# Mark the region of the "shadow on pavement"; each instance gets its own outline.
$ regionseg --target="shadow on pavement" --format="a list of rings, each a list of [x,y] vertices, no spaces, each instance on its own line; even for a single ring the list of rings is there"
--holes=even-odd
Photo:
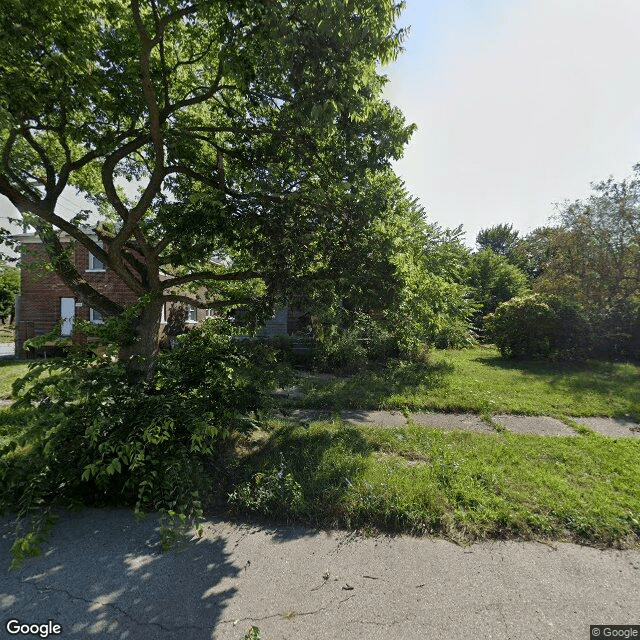
[[[153,517],[137,523],[129,511],[88,509],[79,513],[65,514],[54,528],[52,538],[44,544],[42,556],[29,560],[20,570],[7,571],[10,562],[11,524],[7,519],[2,524],[3,535],[0,541],[0,556],[4,576],[0,584],[0,637],[15,637],[7,634],[6,623],[12,617],[29,624],[52,621],[61,625],[64,638],[127,638],[138,640],[169,638],[210,639],[214,628],[219,623],[227,603],[237,591],[231,583],[242,572],[241,559],[232,564],[227,541],[216,537],[186,544],[182,550],[162,553],[159,544],[158,523]]]

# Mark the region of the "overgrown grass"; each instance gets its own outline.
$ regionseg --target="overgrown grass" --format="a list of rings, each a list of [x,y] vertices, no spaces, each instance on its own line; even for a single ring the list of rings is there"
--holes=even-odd
[[[15,325],[7,325],[0,323],[0,343],[9,343],[14,342],[15,338]]]
[[[28,370],[28,363],[18,361],[8,360],[6,361],[0,361],[0,399],[7,399],[11,397],[11,387],[16,378],[24,376]]]
[[[614,439],[591,435],[551,437],[505,433],[493,435],[425,428],[411,424],[406,428],[385,429],[347,424],[338,419],[305,426],[274,422],[272,432],[256,438],[235,469],[232,502],[236,509],[322,526],[356,528],[420,534],[433,533],[460,542],[492,538],[571,540],[598,546],[637,546],[640,540],[640,494],[636,489],[640,470],[640,442],[632,439]]]
[[[434,351],[429,364],[394,363],[385,367],[366,369],[349,378],[322,379],[311,377],[300,380],[307,396],[297,404],[308,407],[328,407],[334,409],[366,408],[375,409],[407,408],[413,410],[469,411],[477,413],[513,413],[537,415],[612,416],[630,415],[640,418],[640,367],[634,364],[591,360],[583,363],[558,363],[540,360],[530,361],[504,361],[495,347],[480,347],[475,349]]]
[[[338,419],[304,424],[273,420],[247,440],[241,440],[237,452],[211,462],[215,473],[214,495],[226,508],[315,525],[437,535],[461,542],[495,538],[571,540],[598,546],[635,546],[640,542],[640,493],[637,489],[640,472],[640,441],[629,438],[605,438],[585,429],[572,438],[522,435],[506,432],[491,434],[438,430],[412,424],[399,429],[355,426]],[[412,406],[406,399],[410,392],[431,407],[479,410],[487,405],[469,401],[486,385],[486,397],[496,397],[495,411],[525,410],[549,414],[549,407],[575,415],[605,413],[603,406],[614,407],[611,413],[627,412],[637,397],[637,367],[597,362],[584,367],[556,367],[541,363],[500,363],[491,349],[464,352],[442,352],[429,367],[398,367],[385,373],[367,372],[359,376],[381,375],[377,387],[365,387],[367,393],[405,398],[399,405]],[[0,446],[26,430],[31,420],[29,410],[0,409]],[[13,378],[26,370],[26,363],[0,363],[0,372],[7,393]],[[5,455],[23,457],[29,464],[29,443]],[[357,376],[340,383],[355,385]],[[549,388],[555,400],[542,397]],[[367,406],[358,399],[350,406]],[[526,389],[533,384],[535,393]]]

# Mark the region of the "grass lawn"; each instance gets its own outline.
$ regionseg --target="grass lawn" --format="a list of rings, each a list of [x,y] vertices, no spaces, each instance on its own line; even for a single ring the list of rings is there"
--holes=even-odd
[[[327,379],[311,376],[299,381],[307,396],[296,404],[307,407],[326,407],[334,409],[396,409],[452,411],[469,411],[477,413],[512,413],[559,416],[632,416],[640,420],[640,367],[635,364],[591,360],[580,364],[555,363],[547,361],[504,361],[495,347],[479,347],[466,350],[433,351],[428,365],[400,363],[382,368],[364,370],[351,377]]]
[[[526,436],[508,433],[489,435],[467,432],[451,432],[411,425],[392,429],[350,425],[338,419],[304,426],[273,421],[271,431],[258,433],[246,448],[235,470],[232,503],[241,512],[250,512],[302,521],[315,525],[416,533],[433,533],[460,542],[491,538],[509,538],[571,540],[598,546],[637,546],[640,541],[640,493],[637,489],[640,472],[640,441],[628,438],[612,439],[592,434],[569,437]]]
[[[438,535],[459,542],[496,538],[568,540],[599,546],[640,546],[640,439],[606,438],[588,431],[572,437],[533,436],[503,432],[492,434],[441,430],[410,424],[401,428],[355,426],[338,419],[299,424],[286,420],[270,420],[250,437],[239,440],[235,453],[215,458],[211,494],[217,505],[236,513],[249,513],[319,526]],[[638,366],[594,361],[581,365],[558,365],[542,362],[504,362],[492,347],[469,350],[434,352],[430,365],[397,364],[383,369],[369,369],[349,378],[303,378],[308,394],[303,400],[306,405],[339,408],[399,407],[486,412],[516,412],[553,415],[640,415],[640,376]],[[25,431],[30,421],[29,409],[0,409],[0,446]],[[27,362],[1,362],[0,367],[0,397],[8,397],[13,380],[27,371]],[[26,455],[30,447],[25,448],[6,455]]]
[[[15,329],[14,325],[7,325],[0,323],[0,343],[10,343],[14,342],[15,338]]]
[[[5,361],[0,361],[0,399],[7,399],[11,397],[11,386],[15,379],[24,375],[25,375],[28,370],[28,363],[22,361],[9,360]]]

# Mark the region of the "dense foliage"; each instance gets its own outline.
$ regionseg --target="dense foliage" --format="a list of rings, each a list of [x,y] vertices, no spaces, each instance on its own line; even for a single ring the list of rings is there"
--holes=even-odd
[[[474,328],[482,335],[484,334],[483,317],[496,310],[499,304],[507,301],[514,297],[524,294],[528,288],[528,284],[526,276],[504,256],[496,253],[491,249],[487,248],[470,256],[467,277],[471,297],[477,305],[477,309],[473,317]]]
[[[0,318],[4,323],[8,317],[12,323],[15,315],[15,298],[20,292],[20,274],[17,268],[6,265],[0,264]]]
[[[552,355],[564,357],[572,357],[585,354],[589,350],[591,339],[588,323],[578,308],[565,300],[556,296],[543,296],[538,293],[514,298],[499,305],[495,312],[485,317],[485,324],[489,337],[496,345],[503,356],[511,358],[528,357],[544,357]]]
[[[582,309],[590,329],[592,354],[604,357],[640,359],[640,165],[636,165],[633,177],[617,182],[611,179],[593,185],[593,194],[584,200],[565,203],[559,207],[556,217],[557,227],[538,231],[536,238],[540,267],[532,288],[538,292],[558,296]]]
[[[368,206],[384,210],[384,214],[369,227],[366,235],[354,236],[344,241],[347,257],[336,255],[335,261],[348,259],[358,276],[347,274],[328,280],[313,282],[292,297],[293,304],[305,312],[306,328],[316,341],[316,363],[323,367],[354,368],[371,359],[376,360],[389,356],[413,358],[435,344],[443,346],[463,346],[469,342],[469,321],[473,308],[464,283],[467,251],[460,242],[460,230],[443,230],[427,220],[422,207],[408,196],[402,183],[389,171],[371,178],[369,190],[363,194]]]
[[[374,0],[339,3],[302,0],[297,2],[145,0],[12,0],[0,16],[0,190],[36,229],[57,272],[83,302],[106,316],[121,313],[121,305],[90,284],[62,251],[62,231],[114,271],[143,303],[132,327],[137,339],[122,352],[130,367],[152,376],[162,302],[181,301],[207,308],[256,307],[264,311],[315,281],[364,277],[370,267],[350,251],[356,244],[373,246],[377,237],[368,233],[384,222],[388,209],[368,197],[368,190],[379,191],[378,179],[400,155],[413,129],[381,95],[385,80],[378,69],[398,54],[404,32],[394,25],[402,3]],[[103,221],[87,234],[87,212],[66,219],[59,214],[58,201],[65,188],[76,188],[100,213]]]
[[[13,409],[24,424],[20,436],[0,449],[0,506],[26,517],[56,508],[83,505],[127,504],[139,511],[156,510],[183,521],[194,521],[202,514],[202,492],[205,464],[211,465],[235,433],[253,429],[258,411],[268,403],[268,391],[275,385],[278,371],[271,351],[263,346],[230,339],[228,329],[211,321],[179,338],[175,349],[161,354],[153,380],[131,384],[123,364],[116,359],[114,350],[109,348],[100,356],[75,351],[66,358],[35,363],[25,377],[15,382],[14,393],[18,398]]]
[[[581,349],[595,356],[619,359],[640,359],[640,165],[636,165],[632,177],[617,182],[612,178],[592,185],[593,193],[585,199],[558,205],[555,217],[556,226],[539,227],[522,238],[508,225],[497,225],[478,234],[478,242],[496,246],[510,263],[520,268],[527,276],[531,290],[550,299],[561,300],[563,306],[579,316],[575,330],[582,333]],[[476,296],[486,287],[487,278],[483,275],[470,285]],[[533,339],[531,355],[560,347],[541,347],[539,340]],[[523,315],[522,331],[542,332],[544,327],[532,327]],[[551,333],[545,338],[550,345],[556,344],[555,328],[547,327]],[[515,319],[516,308],[507,307]],[[518,302],[519,313],[525,311]]]
[[[513,224],[499,224],[492,227],[480,230],[476,237],[476,243],[480,251],[488,249],[499,255],[506,257],[510,257],[515,251],[520,243],[519,232],[513,228]]]

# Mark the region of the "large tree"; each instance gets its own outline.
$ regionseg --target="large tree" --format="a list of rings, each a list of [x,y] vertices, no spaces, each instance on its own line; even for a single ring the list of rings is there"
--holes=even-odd
[[[592,352],[600,356],[640,359],[640,165],[635,165],[635,175],[619,181],[612,178],[592,185],[593,192],[587,199],[561,204],[555,217],[559,226],[540,236],[542,274],[533,282],[533,289],[538,292],[554,294],[577,307],[589,323]]]
[[[520,241],[519,232],[513,228],[513,224],[499,224],[492,227],[480,230],[476,237],[476,243],[480,251],[487,249],[491,249],[494,253],[509,258],[517,247]]]
[[[386,212],[364,197],[373,175],[388,171],[391,158],[398,158],[411,133],[400,112],[380,97],[384,79],[377,69],[398,54],[403,32],[394,26],[402,4],[386,0],[24,0],[7,0],[0,16],[0,189],[37,231],[56,271],[82,301],[106,315],[120,314],[124,309],[97,290],[76,270],[64,250],[62,233],[84,246],[111,269],[141,301],[134,324],[135,344],[124,352],[134,368],[150,376],[156,351],[161,305],[169,300],[220,308],[283,297],[314,279],[342,277],[353,272],[348,261],[351,238],[363,237]],[[58,201],[66,188],[75,188],[100,212],[101,220],[88,234],[86,211],[70,218],[60,215]]]
[[[593,192],[587,199],[559,204],[556,217],[559,226],[549,234],[549,248],[545,268],[536,285],[537,289],[571,298],[582,305],[587,311],[596,312],[614,307],[640,295],[640,164],[634,167],[635,175],[617,182],[613,178],[592,184]]]
[[[523,272],[508,260],[504,255],[497,254],[492,250],[487,248],[472,255],[469,259],[467,274],[467,284],[470,289],[470,294],[477,307],[473,320],[475,328],[482,332],[484,328],[483,318],[489,313],[493,313],[500,304],[524,293],[528,287],[527,279]]]

